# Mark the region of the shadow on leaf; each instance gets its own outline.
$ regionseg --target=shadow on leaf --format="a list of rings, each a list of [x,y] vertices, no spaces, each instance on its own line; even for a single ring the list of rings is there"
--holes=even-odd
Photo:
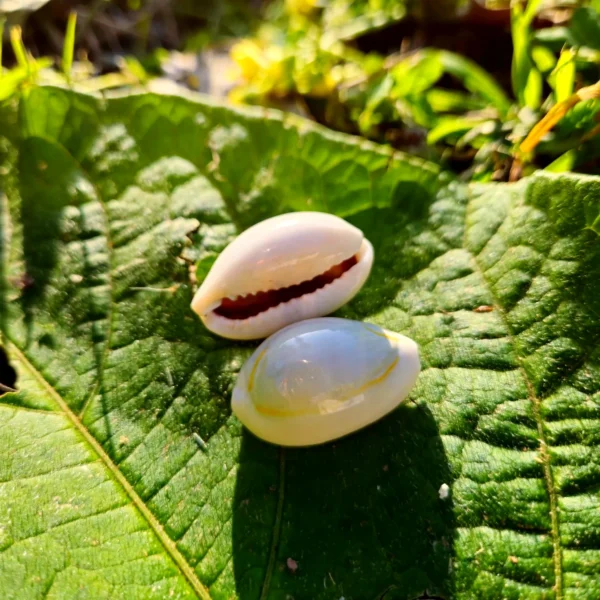
[[[0,345],[0,396],[4,393],[16,387],[17,375],[15,370],[11,365],[4,350]]]
[[[44,299],[43,317],[72,325],[72,315],[65,313],[65,307],[75,292],[77,280],[63,281],[63,277],[73,268],[78,267],[83,270],[77,276],[85,279],[87,286],[106,282],[100,280],[99,258],[102,254],[95,249],[96,255],[90,257],[87,241],[103,234],[97,224],[85,231],[84,219],[103,224],[101,214],[80,214],[77,207],[97,198],[93,187],[75,161],[61,145],[42,138],[33,137],[22,141],[19,163],[22,202],[23,250],[25,269],[22,288],[21,301],[28,329],[28,343],[32,343],[33,329],[38,304]],[[65,251],[66,245],[74,242],[79,243]],[[100,315],[89,314],[90,320]]]
[[[363,210],[349,217],[348,221],[363,231],[365,236],[374,245],[375,259],[370,277],[356,298],[339,312],[339,316],[363,320],[381,311],[392,304],[404,281],[413,276],[451,248],[460,246],[464,227],[464,205],[460,200],[449,202],[441,195],[433,195],[422,186],[414,182],[404,182],[398,185],[390,206]]]
[[[448,461],[434,420],[427,406],[403,406],[376,424],[344,439],[313,448],[279,449],[261,442],[246,432],[241,451],[234,503],[233,530],[233,560],[238,595],[244,598],[338,599],[343,596],[357,598],[415,598],[425,593],[452,597],[451,566],[455,525],[450,498],[441,499],[439,491],[442,484],[452,484]]]

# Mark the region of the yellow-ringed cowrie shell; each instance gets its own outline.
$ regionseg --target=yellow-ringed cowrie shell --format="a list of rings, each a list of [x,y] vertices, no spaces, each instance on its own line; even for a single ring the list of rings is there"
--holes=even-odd
[[[397,407],[408,396],[421,370],[417,344],[411,339],[372,324],[330,317],[306,320],[291,325],[279,331],[263,342],[241,369],[232,395],[232,410],[242,423],[259,438],[284,446],[307,446],[323,443],[347,435],[376,421]]]
[[[285,326],[298,321],[330,314],[353,298],[367,279],[373,262],[373,247],[360,230],[335,215],[315,212],[296,212],[271,218],[257,224],[242,233],[220,255],[192,300],[192,308],[200,317],[208,329],[221,336],[233,339],[257,339],[266,337]]]

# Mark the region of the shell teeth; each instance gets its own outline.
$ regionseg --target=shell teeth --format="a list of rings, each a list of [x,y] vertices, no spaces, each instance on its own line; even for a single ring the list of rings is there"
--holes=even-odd
[[[315,290],[301,294],[303,296],[309,296],[315,293],[320,289],[327,286],[334,285],[359,263],[363,260],[364,256],[362,256],[357,253],[345,260],[356,259],[356,263],[336,276],[334,279],[325,283]],[[259,289],[238,294],[231,294],[225,297],[229,300],[235,301],[253,296],[254,297],[271,293],[277,292],[282,288],[269,288],[265,289]],[[327,273],[332,268],[336,267],[338,265],[333,265],[323,271],[314,274],[313,276],[306,280],[296,282],[285,287],[298,287],[319,277]]]

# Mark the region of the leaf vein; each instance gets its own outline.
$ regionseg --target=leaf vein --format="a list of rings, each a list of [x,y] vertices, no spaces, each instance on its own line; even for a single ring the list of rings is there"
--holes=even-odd
[[[524,368],[521,364],[518,369],[523,377],[528,393],[528,397],[532,404],[533,412],[536,421],[538,437],[540,442],[539,451],[544,473],[544,478],[550,505],[551,533],[553,548],[553,554],[556,600],[564,599],[562,569],[562,552],[560,542],[560,536],[558,510],[558,499],[551,468],[550,459],[541,410],[541,403]],[[477,254],[471,253],[475,268],[487,288],[493,303],[509,334],[513,347],[517,347],[512,329],[506,316],[504,308],[498,300],[485,276],[485,272],[477,260]],[[467,243],[463,243],[464,248],[468,249]],[[465,227],[465,238],[467,232]]]

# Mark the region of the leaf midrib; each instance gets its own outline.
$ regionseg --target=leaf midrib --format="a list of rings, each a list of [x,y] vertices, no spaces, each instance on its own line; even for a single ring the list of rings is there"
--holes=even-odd
[[[540,444],[539,453],[544,473],[544,481],[549,501],[551,524],[551,534],[553,550],[553,560],[555,580],[554,590],[555,594],[555,600],[564,600],[562,562],[562,551],[560,541],[560,526],[558,514],[558,497],[554,483],[544,426],[544,422],[541,413],[541,402],[527,373],[523,366],[519,365],[518,369],[526,385],[528,398],[532,404],[535,421]],[[485,272],[481,267],[477,259],[477,254],[471,252],[466,243],[467,223],[470,211],[468,202],[466,210],[464,235],[462,247],[473,257],[473,264],[492,300],[494,307],[506,328],[511,344],[516,350],[517,346],[515,340],[514,333],[506,316],[506,312],[493,291],[485,276]],[[521,361],[522,357],[517,354],[517,361]],[[469,192],[469,198],[473,197]]]
[[[82,436],[92,449],[99,457],[109,471],[113,478],[122,488],[153,531],[173,561],[199,598],[203,600],[211,600],[211,596],[207,590],[169,536],[165,532],[162,526],[103,448],[68,405],[58,392],[29,360],[23,352],[11,341],[6,340],[6,346],[9,352],[14,354],[31,372],[55,402],[63,413]]]

